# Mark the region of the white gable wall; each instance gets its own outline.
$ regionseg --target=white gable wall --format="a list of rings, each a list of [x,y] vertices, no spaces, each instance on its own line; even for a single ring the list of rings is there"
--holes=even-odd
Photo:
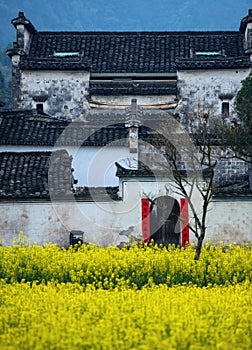
[[[178,83],[179,93],[188,112],[194,114],[205,109],[205,111],[215,115],[221,115],[221,108],[222,102],[230,102],[230,115],[234,115],[234,104],[235,96],[241,87],[241,81],[249,75],[250,69],[239,69],[213,70],[208,70],[198,70],[178,71]],[[228,98],[221,99],[225,94]],[[228,95],[232,96],[231,100]]]
[[[84,147],[77,149],[71,150],[67,148],[68,152],[73,155],[73,159],[72,163],[74,170],[74,178],[79,180],[77,186],[99,187],[100,186],[104,187],[109,186],[118,186],[119,182],[118,177],[116,177],[116,169],[115,162],[123,163],[124,166],[130,167],[135,164],[134,159],[136,156],[136,154],[131,154],[128,147],[112,146],[108,146],[106,147]]]
[[[43,104],[44,112],[56,118],[62,117],[75,119],[75,118],[80,117],[87,108],[86,96],[89,83],[89,72],[85,71],[80,72],[76,71],[46,71],[43,70],[39,71],[22,71],[20,84],[21,94],[21,99],[18,108],[25,109],[34,109],[38,103]]]

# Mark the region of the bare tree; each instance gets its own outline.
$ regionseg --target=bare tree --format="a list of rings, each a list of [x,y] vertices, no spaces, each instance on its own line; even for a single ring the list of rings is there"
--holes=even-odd
[[[159,163],[159,168],[165,172],[165,176],[170,179],[175,192],[186,199],[192,215],[189,221],[185,222],[182,216],[178,217],[180,221],[187,225],[196,238],[196,247],[195,260],[199,259],[204,239],[205,239],[207,227],[206,222],[210,202],[216,190],[214,181],[215,169],[217,162],[217,157],[215,145],[216,141],[215,137],[212,133],[214,129],[210,111],[206,113],[200,113],[191,118],[186,132],[181,133],[176,126],[171,127],[171,121],[162,123],[162,125],[152,138],[151,142],[155,148],[161,150],[162,154],[166,160],[166,162]],[[163,136],[167,134],[167,128],[173,131],[169,133],[169,138]],[[187,138],[183,137],[186,133]]]

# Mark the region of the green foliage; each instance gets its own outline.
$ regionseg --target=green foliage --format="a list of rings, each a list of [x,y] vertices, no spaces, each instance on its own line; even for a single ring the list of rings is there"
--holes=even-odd
[[[229,139],[231,144],[231,148],[234,152],[235,157],[242,159],[248,163],[248,171],[249,187],[252,191],[252,72],[246,79],[242,81],[242,86],[238,93],[236,97],[235,105],[239,119],[240,117],[241,124],[234,128],[229,130],[229,132],[225,131],[223,135],[228,134],[225,139]]]
[[[14,246],[18,246],[26,248],[30,246],[31,244],[31,239],[30,239],[25,235],[24,235],[23,231],[20,231],[17,237],[14,237],[14,238],[13,242]]]
[[[225,119],[220,123],[216,125],[216,129],[215,133],[220,140],[222,140],[225,151],[232,151],[226,153],[229,158],[231,157],[240,159],[248,163],[248,171],[250,188],[252,191],[252,72],[248,77],[241,82],[242,86],[238,92],[235,101],[235,107],[237,114],[239,118],[239,123],[231,124],[228,128]]]
[[[242,86],[238,93],[236,97],[235,104],[238,116],[239,116],[240,120],[244,122],[246,126],[250,127],[250,134],[252,130],[252,72],[248,77],[241,82]]]

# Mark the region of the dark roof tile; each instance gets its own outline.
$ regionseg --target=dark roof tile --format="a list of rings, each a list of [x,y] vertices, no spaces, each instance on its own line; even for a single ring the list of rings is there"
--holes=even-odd
[[[230,58],[218,56],[216,57],[197,57],[182,59],[184,58],[178,59],[177,58],[176,63],[179,70],[183,70],[184,69],[188,70],[207,69],[221,69],[244,68],[248,68],[252,66],[252,63],[248,57],[244,57]]]
[[[35,60],[22,59],[25,64],[26,69],[40,69],[42,63],[38,59],[43,59],[43,68],[50,67],[49,60],[54,56],[55,52],[80,52],[84,59],[91,64],[91,73],[155,73],[176,72],[175,58],[190,58],[191,52],[200,51],[223,51],[227,57],[233,58],[237,57],[244,56],[243,41],[243,34],[237,31],[218,31],[216,32],[37,32],[33,34],[29,55],[30,58]]]
[[[13,198],[27,199],[38,198],[49,198],[49,192],[54,193],[54,196],[65,195],[72,193],[71,173],[71,159],[66,150],[59,150],[61,151],[49,152],[0,152],[0,198],[4,199]],[[48,182],[48,174],[50,174],[50,182]]]
[[[91,118],[90,124],[80,121],[68,122],[70,121],[55,119],[45,115],[37,115],[32,111],[17,110],[15,111],[0,111],[0,145],[51,146],[57,145],[70,146],[104,146],[113,143],[124,146],[127,144],[127,139],[128,131],[124,124],[120,124],[110,125],[110,123],[105,127],[99,127],[99,122],[96,126]]]
[[[64,57],[36,58],[32,58],[24,56],[21,59],[20,68],[24,70],[59,70],[89,70],[90,66],[90,63],[86,60],[81,57]]]
[[[132,84],[126,83],[115,84],[113,83],[91,83],[89,90],[91,95],[149,95],[166,95],[175,94],[176,96],[177,90],[177,86],[165,83],[154,84],[146,83],[130,83]]]

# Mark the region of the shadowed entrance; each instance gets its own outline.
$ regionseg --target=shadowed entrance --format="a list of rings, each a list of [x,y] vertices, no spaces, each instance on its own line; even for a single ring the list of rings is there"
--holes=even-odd
[[[179,219],[180,213],[180,207],[178,202],[175,198],[168,196],[159,196],[151,205],[150,212],[150,227],[151,231],[150,240],[153,240],[155,244],[162,244],[166,246],[170,244],[180,245],[180,223]]]

